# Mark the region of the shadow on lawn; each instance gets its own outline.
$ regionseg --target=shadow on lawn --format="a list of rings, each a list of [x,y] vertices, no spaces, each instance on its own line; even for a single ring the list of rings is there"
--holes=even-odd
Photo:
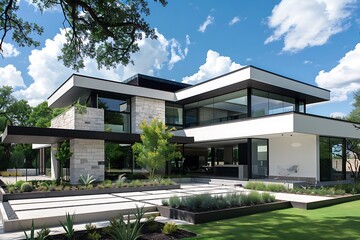
[[[197,239],[254,239],[299,239],[303,240],[318,239],[360,239],[358,232],[360,224],[360,217],[354,216],[333,217],[322,214],[313,214],[312,211],[296,212],[292,215],[289,210],[282,210],[278,211],[236,218],[204,224],[185,227],[203,237],[194,238]],[[358,212],[358,209],[353,210]]]

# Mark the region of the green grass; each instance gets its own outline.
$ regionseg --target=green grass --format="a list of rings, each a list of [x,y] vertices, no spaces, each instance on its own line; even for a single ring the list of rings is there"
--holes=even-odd
[[[306,210],[291,208],[292,209],[281,210],[219,221],[204,224],[181,226],[183,228],[199,234],[198,237],[191,239],[212,239],[216,240],[243,239],[289,239],[293,240],[330,239],[360,239],[359,231],[360,223],[360,201],[353,201],[355,202],[346,203],[324,208],[313,210]]]

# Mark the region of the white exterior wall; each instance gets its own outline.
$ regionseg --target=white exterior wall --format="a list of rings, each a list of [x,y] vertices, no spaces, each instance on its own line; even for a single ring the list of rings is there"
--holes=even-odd
[[[288,135],[283,137],[269,138],[269,175],[272,176],[296,178],[310,178],[319,180],[318,175],[318,164],[319,160],[318,147],[318,139],[316,135],[296,135],[290,136]],[[297,165],[297,172],[289,170],[292,167]]]
[[[141,122],[145,119],[149,124],[155,117],[164,122],[165,122],[165,102],[164,100],[160,100],[148,98],[140,97],[136,96],[138,97],[132,97],[131,100],[131,125],[132,133],[141,133],[141,130],[139,126]]]
[[[105,159],[104,144],[103,140],[72,139],[70,139],[70,148],[73,153],[73,155],[70,160],[70,179],[72,184],[77,184],[79,180],[80,174],[85,175],[89,174],[94,176],[99,181],[104,181],[104,166],[103,164]],[[78,130],[104,131],[104,109],[88,108],[87,109],[86,113],[81,114],[76,111],[74,106],[67,111],[58,116],[51,121],[51,128],[77,129]],[[57,144],[52,144],[51,165],[52,175],[50,176],[54,179],[57,178],[57,165],[58,163],[54,156],[57,150]]]

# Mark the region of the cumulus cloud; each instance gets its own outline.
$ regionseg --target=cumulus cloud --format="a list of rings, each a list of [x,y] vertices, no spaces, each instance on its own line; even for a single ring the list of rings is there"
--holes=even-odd
[[[217,52],[212,50],[208,50],[207,54],[206,61],[204,64],[199,67],[199,71],[191,76],[187,76],[182,79],[182,83],[195,84],[211,78],[228,72],[233,71],[242,67],[241,65],[234,62],[229,58],[231,57],[222,56]]]
[[[329,71],[328,72],[321,70],[317,76],[315,81],[319,87],[327,88],[331,90],[331,101],[344,101],[348,99],[348,95],[360,88],[360,69],[359,65],[360,59],[360,43],[358,43],[354,49],[345,54],[345,56],[339,60],[338,65]]]
[[[240,18],[236,16],[234,17],[233,17],[229,23],[230,27],[231,26],[239,22],[240,20]]]
[[[340,112],[334,112],[330,114],[330,117],[333,118],[337,118],[341,119],[347,116],[347,114]]]
[[[353,5],[357,0],[315,0],[297,1],[295,5],[293,0],[282,0],[279,4],[275,6],[268,20],[268,26],[274,30],[273,34],[265,40],[265,44],[282,39],[284,40],[284,44],[283,51],[296,52],[308,47],[319,46],[325,44],[329,39],[333,35],[343,31],[349,26],[346,21],[350,16],[353,9]]]
[[[80,74],[86,75],[118,81],[122,81],[138,73],[150,75],[154,75],[156,71],[162,69],[165,65],[172,66],[177,62],[175,58],[171,61],[172,56],[169,61],[169,55],[172,55],[172,48],[175,54],[181,56],[183,60],[186,55],[182,53],[180,46],[175,47],[177,41],[174,39],[167,40],[163,35],[156,30],[157,39],[143,38],[137,42],[141,50],[131,55],[134,65],[130,64],[126,66],[119,65],[114,69],[102,69],[98,70],[95,60],[88,58],[84,59],[85,68],[80,70]],[[72,74],[74,73],[72,69],[67,68],[60,62],[58,62],[57,56],[61,53],[61,49],[65,41],[65,30],[61,30],[53,39],[47,39],[43,48],[39,50],[33,50],[29,57],[30,64],[28,68],[28,73],[34,81],[26,88],[13,93],[19,99],[27,99],[30,105],[35,106],[43,101]],[[174,43],[174,48],[170,46]]]
[[[21,75],[21,72],[17,70],[15,66],[11,64],[10,64],[2,68],[1,66],[0,69],[0,86],[9,86],[14,88],[19,87],[25,87],[25,85],[23,79]]]
[[[11,57],[15,57],[19,55],[21,53],[14,47],[15,46],[9,43],[5,43],[5,41],[2,45],[2,55],[4,58]]]
[[[191,44],[189,35],[186,35],[186,39],[185,41],[186,47],[185,45],[184,51],[181,47],[181,45],[177,40],[173,39],[170,40],[170,60],[168,64],[168,69],[170,70],[173,68],[174,64],[180,61],[185,59],[188,53],[189,49],[189,45]]]
[[[208,15],[206,20],[200,25],[198,31],[204,33],[209,25],[213,24],[215,19],[210,15]]]

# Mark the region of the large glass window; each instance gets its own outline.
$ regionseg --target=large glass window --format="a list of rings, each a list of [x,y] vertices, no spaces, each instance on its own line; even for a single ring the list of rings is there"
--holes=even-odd
[[[252,90],[251,101],[252,105],[251,106],[251,116],[254,117],[258,117],[263,116],[280,113],[295,111],[295,99],[290,97],[284,96],[255,89]]]
[[[247,117],[247,90],[245,89],[240,91],[239,91],[208,99],[193,103],[185,105],[184,107],[185,111],[185,122],[186,126],[202,125],[206,125],[221,122],[242,118]]]
[[[268,140],[264,139],[251,139],[252,156],[251,163],[251,168],[252,174],[251,178],[258,178],[256,179],[264,178],[268,176]]]
[[[105,174],[107,179],[116,179],[120,174],[133,172],[134,164],[133,160],[132,149],[130,145],[118,144],[119,143],[109,142],[105,142]]]
[[[343,169],[343,158],[344,154],[343,143],[343,138],[338,138],[320,137],[319,141],[320,147],[320,181],[333,181],[340,180],[344,179],[344,174],[345,169]]]
[[[98,108],[101,108],[105,110],[104,115],[104,119],[105,131],[120,132],[124,132],[129,133],[131,124],[130,113],[131,106],[130,105],[130,99],[123,100],[106,98],[102,97],[98,97]]]
[[[180,105],[172,103],[166,103],[165,110],[165,122],[167,126],[171,128],[174,127],[177,129],[181,129],[183,125],[183,109],[182,105]]]

